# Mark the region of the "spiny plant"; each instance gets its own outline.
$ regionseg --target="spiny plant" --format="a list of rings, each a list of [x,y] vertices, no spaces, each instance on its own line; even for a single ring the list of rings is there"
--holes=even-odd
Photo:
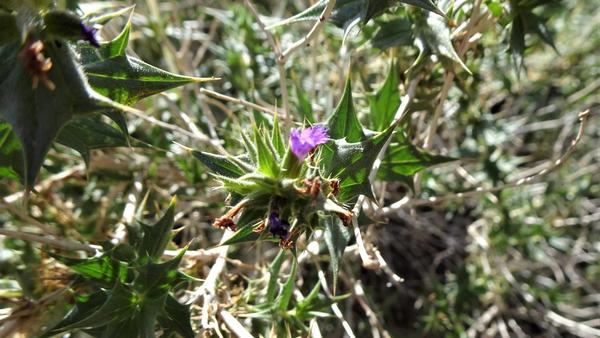
[[[273,119],[272,131],[269,135],[263,128],[254,126],[252,137],[241,131],[241,140],[248,155],[226,156],[190,149],[193,155],[202,162],[229,193],[230,209],[226,214],[216,219],[212,226],[234,230],[234,234],[221,244],[227,245],[264,240],[277,241],[282,248],[291,249],[296,252],[296,242],[302,234],[309,238],[316,229],[324,230],[326,244],[330,255],[334,289],[336,284],[340,258],[350,239],[350,234],[346,228],[357,215],[353,214],[352,209],[360,194],[372,198],[371,171],[384,146],[389,143],[386,155],[378,175],[384,179],[408,181],[415,173],[429,166],[453,160],[447,157],[429,154],[412,145],[397,128],[402,120],[394,118],[394,114],[384,117],[375,113],[384,103],[382,97],[401,96],[397,86],[384,85],[372,101],[374,122],[389,126],[380,132],[367,129],[360,123],[353,105],[351,81],[348,77],[343,95],[337,107],[325,123],[317,124],[301,130],[292,128],[289,134],[289,142],[284,142],[277,117]],[[394,81],[395,72],[390,72],[390,79],[385,83]]]
[[[45,332],[44,337],[50,337],[63,332],[72,332],[80,330],[94,337],[155,337],[157,326],[167,336],[176,333],[182,337],[195,337],[191,326],[189,307],[178,302],[173,293],[178,286],[194,279],[177,270],[187,248],[182,249],[176,257],[166,261],[162,261],[164,250],[172,238],[175,210],[175,198],[173,200],[158,222],[153,225],[139,224],[128,227],[128,242],[116,245],[106,242],[101,255],[84,259],[73,258],[57,255],[51,255],[70,268],[78,276],[70,286],[76,301],[75,305],[58,324]]]
[[[304,298],[300,299],[293,297],[298,265],[296,260],[292,260],[290,271],[283,283],[277,283],[282,273],[282,267],[286,259],[287,251],[281,250],[268,267],[268,274],[266,278],[250,280],[248,288],[244,292],[245,302],[238,308],[241,317],[253,319],[257,324],[257,332],[264,332],[264,336],[289,337],[306,335],[309,331],[309,323],[314,319],[331,317],[330,310],[332,305],[348,297],[348,295],[326,297],[321,291],[322,287],[320,283],[316,284]]]

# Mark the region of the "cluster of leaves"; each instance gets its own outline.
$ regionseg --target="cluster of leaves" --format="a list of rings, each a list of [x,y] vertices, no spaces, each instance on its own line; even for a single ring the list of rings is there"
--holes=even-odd
[[[149,65],[138,59],[125,54],[132,22],[130,17],[121,33],[112,41],[99,43],[94,36],[96,29],[87,25],[101,25],[116,17],[128,12],[132,13],[132,9],[88,17],[84,20],[71,12],[54,8],[51,3],[31,4],[27,2],[20,4],[8,3],[6,8],[0,8],[0,20],[3,26],[0,42],[0,78],[0,117],[6,122],[0,122],[0,151],[3,155],[0,165],[0,174],[21,180],[28,188],[32,187],[48,150],[55,141],[80,152],[87,164],[92,149],[129,145],[126,123],[123,114],[127,107],[148,96],[185,84],[202,82],[203,79],[176,75]],[[113,120],[116,127],[101,120],[100,112]]]
[[[191,326],[189,307],[179,303],[173,294],[178,286],[193,279],[178,270],[179,265],[186,249],[182,249],[176,257],[167,261],[161,261],[165,248],[172,238],[175,200],[173,200],[161,219],[153,225],[140,224],[129,228],[128,235],[128,243],[122,243],[115,246],[109,242],[104,245],[103,252],[100,256],[82,259],[53,255],[55,259],[68,266],[78,276],[71,287],[75,292],[76,304],[60,323],[45,333],[46,338],[67,331],[81,330],[95,337],[155,337],[157,323],[166,336],[176,333],[183,337],[195,337]]]
[[[245,293],[245,303],[242,317],[252,318],[256,324],[256,331],[263,332],[265,336],[274,335],[278,337],[292,337],[306,335],[309,331],[308,323],[313,319],[330,317],[329,309],[331,305],[344,299],[347,295],[327,297],[321,293],[321,284],[317,283],[311,290],[305,298],[296,301],[293,296],[298,265],[294,258],[289,273],[282,284],[277,283],[282,275],[281,271],[287,255],[286,251],[281,250],[272,262],[268,269],[268,273],[263,279],[254,281],[249,285]]]

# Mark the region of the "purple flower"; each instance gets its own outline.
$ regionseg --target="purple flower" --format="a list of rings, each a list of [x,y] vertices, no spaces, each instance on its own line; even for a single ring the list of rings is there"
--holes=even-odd
[[[81,22],[80,24],[83,36],[84,36],[85,40],[95,47],[100,47],[100,45],[97,39],[96,34],[98,30],[92,27],[90,27]]]
[[[289,229],[290,225],[287,221],[280,219],[278,213],[274,212],[271,212],[268,219],[268,224],[269,230],[272,235],[277,236],[285,240],[289,235]]]
[[[318,145],[326,143],[329,137],[327,129],[325,127],[316,125],[305,129],[301,131],[297,129],[292,129],[290,136],[291,150],[300,161],[304,160],[307,154],[314,150]]]

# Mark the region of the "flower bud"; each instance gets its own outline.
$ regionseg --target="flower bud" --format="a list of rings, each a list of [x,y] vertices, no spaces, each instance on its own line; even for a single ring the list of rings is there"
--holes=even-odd
[[[290,135],[290,146],[283,160],[283,167],[286,177],[297,177],[300,173],[304,161],[307,155],[316,149],[316,147],[327,142],[329,138],[327,128],[317,125],[305,129],[301,131],[297,129],[292,129]]]

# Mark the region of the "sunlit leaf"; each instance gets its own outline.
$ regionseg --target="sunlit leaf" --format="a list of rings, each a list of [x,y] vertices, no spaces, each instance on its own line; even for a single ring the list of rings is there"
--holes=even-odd
[[[385,22],[379,24],[379,29],[370,42],[373,47],[383,50],[394,47],[401,46],[407,46],[412,45],[414,39],[414,35],[412,27],[412,22],[407,18],[404,17]]]
[[[454,48],[451,37],[451,33],[445,18],[426,11],[425,13],[415,13],[415,22],[418,35],[426,45],[430,51],[439,56],[444,57],[457,63],[468,73],[471,74],[471,72],[459,56]]]
[[[266,294],[266,300],[269,305],[275,300],[277,293],[277,283],[281,267],[286,257],[286,253],[284,250],[280,250],[278,254],[275,258],[271,263],[269,267],[269,277],[267,285]]]
[[[193,151],[193,155],[203,163],[207,167],[213,172],[223,176],[234,178],[240,177],[245,174],[244,170],[237,165],[233,160],[225,156],[199,151]]]
[[[179,279],[178,271],[177,269],[182,259],[186,249],[182,249],[176,257],[168,261],[161,263],[148,262],[136,269],[138,275],[135,281],[134,286],[135,290],[140,294],[146,295],[144,301],[159,302],[153,305],[162,309],[164,303],[164,299],[172,287],[174,287],[173,283]]]
[[[170,89],[191,83],[199,83],[207,81],[212,79],[190,77],[178,75],[165,71],[132,57],[122,55],[84,65],[84,69],[90,84],[97,92],[117,102],[125,104],[133,104],[141,99],[161,92]]]
[[[392,122],[400,103],[399,78],[397,69],[394,63],[392,63],[387,78],[382,86],[375,95],[369,97],[371,116],[376,130],[380,131],[386,129]]]
[[[277,177],[279,173],[280,168],[273,151],[268,145],[264,138],[267,137],[262,134],[256,126],[254,132],[254,142],[256,146],[258,163],[258,171],[270,177]]]
[[[297,263],[295,258],[292,262],[291,270],[287,280],[283,285],[280,293],[276,301],[279,309],[282,311],[287,310],[292,296],[295,285],[297,268]]]
[[[343,94],[341,99],[333,113],[328,119],[327,124],[329,132],[329,136],[333,139],[344,139],[348,142],[356,142],[364,139],[364,133],[355,111],[352,98],[352,90],[350,74],[347,79]]]
[[[391,137],[394,125],[384,131],[376,134],[360,142],[349,143],[344,140],[337,140],[331,141],[322,146],[322,167],[325,175],[333,178],[337,178],[341,181],[340,186],[340,192],[337,198],[342,202],[348,203],[354,201],[361,194],[369,197],[373,196],[372,188],[369,179],[369,175],[374,162],[387,139]]]
[[[118,280],[123,280],[126,276],[127,265],[111,258],[109,255],[106,254],[99,257],[95,257],[86,259],[76,259],[55,255],[51,255],[56,259],[67,266],[72,270],[87,279],[99,282],[105,285],[113,285]]]
[[[286,146],[285,146],[279,125],[279,118],[275,115],[273,122],[273,129],[271,135],[271,142],[276,151],[279,158],[283,158],[284,154],[285,154]]]
[[[435,165],[436,165],[456,160],[450,157],[431,154],[413,145],[402,133],[397,133],[396,142],[392,142],[387,149],[386,154],[382,162],[377,175],[379,179],[390,181],[402,181],[406,182],[411,179],[413,175],[420,171]]]

